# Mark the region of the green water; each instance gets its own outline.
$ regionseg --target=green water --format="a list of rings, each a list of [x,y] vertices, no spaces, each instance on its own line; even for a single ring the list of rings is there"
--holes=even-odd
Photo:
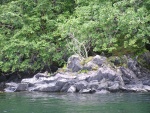
[[[0,94],[0,113],[150,113],[150,93],[114,93],[102,95],[103,94],[68,94],[48,93],[40,93],[34,92],[30,93],[24,92],[20,92],[22,93],[4,93]]]

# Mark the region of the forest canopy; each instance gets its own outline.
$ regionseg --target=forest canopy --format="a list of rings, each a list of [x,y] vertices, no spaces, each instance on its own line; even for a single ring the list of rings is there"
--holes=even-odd
[[[42,69],[45,65],[49,66],[53,64],[54,62],[60,64],[60,65],[64,63],[66,57],[72,54],[78,54],[84,57],[88,57],[89,54],[92,55],[95,53],[110,53],[113,55],[117,55],[132,54],[137,55],[145,51],[145,45],[150,43],[150,0],[1,0],[0,3],[0,72],[9,72],[24,71],[28,70],[35,71],[35,70]]]

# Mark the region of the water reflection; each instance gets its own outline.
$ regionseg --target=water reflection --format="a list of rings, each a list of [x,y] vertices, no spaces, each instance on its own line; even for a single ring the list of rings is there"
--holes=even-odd
[[[112,93],[103,95],[97,94],[76,94],[56,93],[52,93],[26,92],[22,92],[18,93],[10,93],[0,94],[0,113],[28,113],[111,113],[149,113],[150,103],[150,93]]]

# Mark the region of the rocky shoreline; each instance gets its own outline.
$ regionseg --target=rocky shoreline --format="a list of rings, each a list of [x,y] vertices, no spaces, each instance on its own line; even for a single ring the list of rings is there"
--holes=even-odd
[[[113,61],[109,61],[107,57],[97,55],[93,57],[90,57],[85,59],[77,55],[72,55],[68,60],[66,67],[59,69],[53,76],[49,76],[49,74],[47,73],[38,73],[32,78],[28,78],[24,79],[19,83],[9,82],[11,83],[6,83],[6,88],[3,90],[6,92],[28,91],[50,92],[58,92],[79,93],[98,93],[103,94],[113,92],[150,92],[150,71],[144,68],[136,61],[130,58],[125,58],[126,60],[127,61],[120,65],[120,60],[116,57]]]

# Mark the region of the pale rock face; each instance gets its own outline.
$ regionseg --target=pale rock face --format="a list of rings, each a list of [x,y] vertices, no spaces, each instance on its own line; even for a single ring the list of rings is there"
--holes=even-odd
[[[75,93],[76,92],[76,88],[73,86],[71,86],[68,90],[67,92],[70,93]]]

